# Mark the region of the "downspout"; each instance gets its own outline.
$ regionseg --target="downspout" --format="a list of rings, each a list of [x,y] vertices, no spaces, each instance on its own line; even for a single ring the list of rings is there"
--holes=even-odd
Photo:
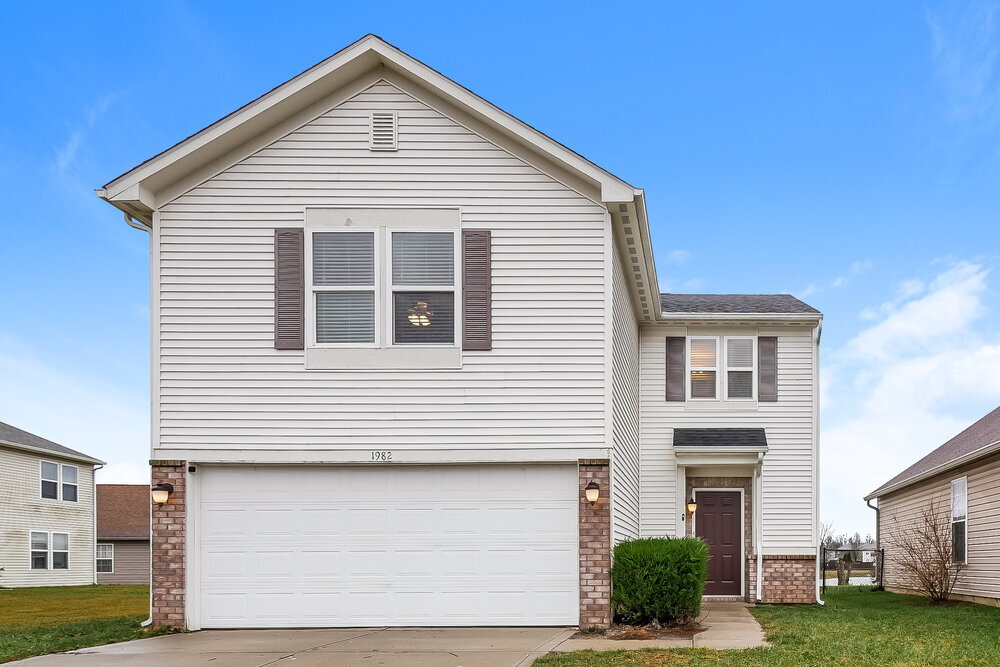
[[[101,464],[95,466],[92,473],[92,490],[94,502],[93,523],[93,551],[94,557],[93,561],[94,565],[94,573],[93,582],[96,586],[98,584],[98,580],[96,568],[96,547],[98,538],[97,529],[97,504],[96,481],[96,472],[105,466]]]
[[[871,503],[871,499],[866,500],[866,505],[876,513],[876,519],[875,548],[877,552],[880,548],[880,510],[878,506],[873,506]]]
[[[136,220],[128,213],[124,213],[124,217],[125,221],[129,226],[139,230],[147,232],[147,233],[152,231],[151,227],[140,221]]]
[[[754,545],[756,556],[756,602],[760,603],[762,599],[762,556],[761,552],[762,508],[762,500],[761,496],[762,488],[762,467],[763,453],[759,452],[757,464],[754,470],[754,515],[753,520]]]

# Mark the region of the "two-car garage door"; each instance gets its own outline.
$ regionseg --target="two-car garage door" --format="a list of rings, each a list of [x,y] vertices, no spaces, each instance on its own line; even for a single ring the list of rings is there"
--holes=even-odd
[[[411,466],[374,464],[370,466],[200,466],[195,474],[197,514],[197,623],[204,628],[271,627],[517,625],[576,625],[578,612],[577,473],[574,466],[542,465]]]

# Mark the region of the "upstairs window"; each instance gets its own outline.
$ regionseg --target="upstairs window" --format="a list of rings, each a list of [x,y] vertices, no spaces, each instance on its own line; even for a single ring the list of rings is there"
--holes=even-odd
[[[691,399],[716,399],[718,395],[718,337],[691,337],[689,341],[690,356],[689,361],[690,376],[689,393]]]
[[[40,467],[40,494],[42,498],[74,502],[78,501],[78,466],[62,465],[52,462],[42,461]]]
[[[968,508],[967,485],[967,477],[962,477],[951,482],[951,518],[952,540],[952,563],[967,563],[967,514]]]
[[[748,399],[754,399],[755,352],[755,342],[753,337],[726,337],[725,355],[726,361],[726,398],[731,400]]]
[[[377,348],[401,345],[454,345],[456,340],[456,233],[452,231],[399,231],[383,228],[359,230],[312,231],[310,235],[311,287],[314,318],[313,342],[316,346]]]

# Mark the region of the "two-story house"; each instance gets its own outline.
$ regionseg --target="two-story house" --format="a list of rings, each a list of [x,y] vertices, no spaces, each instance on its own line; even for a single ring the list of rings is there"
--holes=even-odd
[[[104,462],[0,421],[0,569],[0,587],[26,587],[95,584],[95,512],[94,471]]]
[[[164,504],[153,507],[153,621],[187,628],[424,625],[607,625],[611,620],[609,571],[613,543],[642,536],[701,535],[711,546],[710,595],[782,602],[816,600],[818,312],[788,295],[661,295],[658,288],[642,192],[373,35],[366,37],[105,185],[97,194],[125,213],[126,223],[150,233],[152,298],[152,475]]]

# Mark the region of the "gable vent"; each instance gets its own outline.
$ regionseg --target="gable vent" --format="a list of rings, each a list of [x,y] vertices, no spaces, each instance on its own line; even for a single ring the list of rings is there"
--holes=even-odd
[[[371,113],[370,130],[370,150],[397,150],[397,113],[394,111],[374,111]]]

